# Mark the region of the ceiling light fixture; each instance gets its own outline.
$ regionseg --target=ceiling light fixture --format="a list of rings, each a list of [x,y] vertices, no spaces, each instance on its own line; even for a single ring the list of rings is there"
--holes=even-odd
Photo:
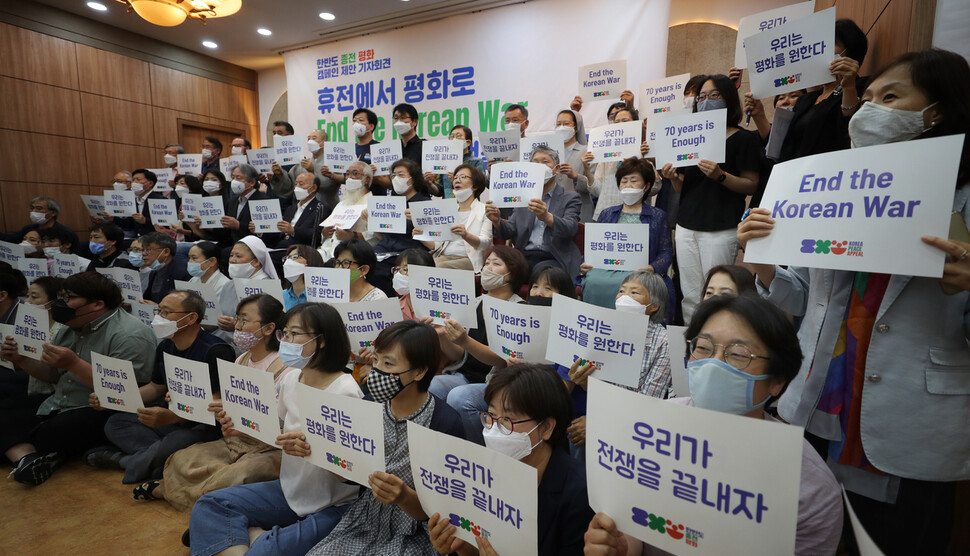
[[[335,19],[335,15],[329,12],[321,12],[319,15],[320,18],[325,20],[327,21],[331,21]]]
[[[93,2],[86,2],[88,7],[97,11],[107,11],[107,7],[103,4],[99,2],[95,2],[91,1]]]
[[[202,45],[207,48],[214,49],[218,47],[218,44],[214,42],[209,40],[204,40],[206,41],[202,41]]]
[[[128,13],[133,11],[148,22],[156,25],[169,27],[179,25],[187,18],[199,20],[204,26],[207,18],[225,17],[236,13],[241,7],[242,0],[116,0],[128,6]]]
[[[260,35],[266,36],[270,36],[272,35],[272,31],[268,29],[264,28],[258,28],[257,31]]]

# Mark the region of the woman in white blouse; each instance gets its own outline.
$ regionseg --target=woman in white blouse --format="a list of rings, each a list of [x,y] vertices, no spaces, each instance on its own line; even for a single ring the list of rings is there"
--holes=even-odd
[[[453,193],[459,205],[457,222],[450,231],[462,239],[440,242],[422,241],[422,244],[432,250],[436,267],[457,269],[474,270],[480,269],[484,263],[484,252],[492,243],[492,226],[485,216],[485,204],[478,199],[488,184],[488,180],[480,170],[468,164],[457,166],[452,179]],[[415,228],[412,234],[416,237],[422,235],[422,229]]]

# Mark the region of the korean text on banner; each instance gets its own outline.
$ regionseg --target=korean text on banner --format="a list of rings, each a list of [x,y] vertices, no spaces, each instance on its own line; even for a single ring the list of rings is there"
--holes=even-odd
[[[206,303],[205,316],[201,323],[207,325],[218,326],[218,317],[223,316],[219,301],[220,298],[219,293],[215,286],[210,283],[194,282],[175,280],[174,285],[176,290],[192,291],[198,293]]]
[[[106,209],[103,195],[86,195],[82,194],[80,196],[84,205],[88,211],[90,216],[94,218],[103,218],[102,214]]]
[[[592,129],[589,134],[587,150],[594,155],[592,163],[607,162],[621,162],[624,158],[634,157],[639,158],[641,154],[640,147],[641,143],[642,121],[633,121],[607,125]]]
[[[450,229],[458,223],[458,205],[457,200],[453,199],[445,199],[411,203],[410,207],[413,227],[422,231],[422,235],[415,235],[414,240],[435,242],[460,240]]]
[[[352,353],[357,354],[361,348],[371,348],[375,339],[382,330],[395,323],[404,320],[400,304],[397,298],[373,301],[348,303],[338,303],[333,305],[340,314],[349,338]]]
[[[405,213],[407,206],[406,198],[402,196],[381,196],[367,195],[368,227],[368,232],[402,234],[407,232],[407,221]]]
[[[553,131],[536,133],[520,139],[520,145],[519,152],[521,161],[526,162],[531,161],[531,156],[536,147],[543,145],[555,150],[559,155],[560,162],[565,160],[566,156],[563,138],[558,132]]]
[[[180,224],[177,213],[175,199],[151,199],[147,199],[149,206],[149,211],[153,224],[160,226],[174,227]]]
[[[324,163],[332,173],[346,173],[350,165],[354,163],[357,159],[355,144],[350,142],[344,142],[328,141],[323,144],[324,154]]]
[[[774,228],[768,236],[749,241],[745,253],[746,262],[940,278],[947,253],[920,241],[923,235],[947,237],[964,135],[901,142],[834,152],[795,159],[775,166],[761,203],[774,220]],[[933,160],[934,164],[925,167],[913,164],[913,160]]]
[[[270,173],[272,170],[272,164],[275,160],[275,147],[265,147],[267,148],[253,149],[248,149],[246,154],[250,165],[252,165],[259,173]]]
[[[14,325],[10,324],[4,324],[0,323],[0,338],[6,339],[7,336],[13,336],[14,332]],[[4,368],[14,370],[15,368],[12,362],[9,361],[0,357],[0,368]]]
[[[546,363],[546,346],[549,329],[551,308],[515,303],[498,299],[485,294],[482,298],[482,307],[489,348],[498,355],[506,359],[513,358],[524,362]]]
[[[176,174],[175,170],[169,167],[162,168],[150,169],[148,170],[155,173],[157,180],[156,184],[152,191],[155,192],[162,193],[172,191],[174,187],[169,183],[174,181]]]
[[[673,390],[673,397],[690,397],[687,378],[687,357],[686,352],[688,344],[685,335],[687,327],[683,326],[667,325],[668,348],[672,386]]]
[[[695,113],[688,112],[665,115],[656,120],[656,137],[650,153],[656,157],[657,168],[662,168],[666,163],[670,163],[675,167],[694,166],[701,160],[708,160],[718,163],[725,162],[726,130],[727,109],[720,109]]]
[[[147,304],[136,303],[131,305],[131,314],[140,320],[144,324],[151,327],[151,323],[155,315],[154,310],[158,307]]]
[[[390,174],[390,168],[393,163],[402,158],[402,147],[401,142],[396,140],[378,143],[371,145],[371,163],[375,165],[376,169],[375,176],[384,176]]]
[[[288,136],[274,135],[275,161],[281,166],[286,166],[298,163],[303,149],[300,139],[296,135]]]
[[[496,160],[515,161],[520,159],[519,150],[521,137],[519,130],[505,130],[507,131],[487,132],[479,133],[479,140],[481,148],[482,156],[489,160]]]
[[[585,260],[595,268],[632,271],[649,266],[649,227],[642,224],[608,224],[590,223],[585,225]]]
[[[835,11],[833,7],[751,36],[745,42],[745,50],[748,58],[750,87],[755,98],[765,98],[830,82],[836,78],[829,71],[830,62],[838,56],[834,51]]]
[[[207,409],[213,398],[209,364],[179,357],[165,352],[163,356],[165,370],[166,382],[171,399],[169,409],[183,419],[210,425],[216,425],[215,415]]]
[[[17,313],[14,325],[14,336],[17,342],[19,355],[40,361],[43,349],[43,344],[51,342],[50,333],[50,325],[48,311],[41,306],[28,303],[22,303],[17,306]]]
[[[368,486],[368,476],[375,471],[385,472],[384,430],[383,423],[383,405],[347,396],[333,394],[301,383],[295,383],[298,402],[303,419],[303,430],[312,453],[306,458],[315,465],[361,485]]]
[[[627,60],[617,60],[583,66],[579,68],[579,95],[585,100],[599,100],[618,99],[622,91],[626,89]]]
[[[177,154],[177,166],[179,174],[197,176],[201,174],[201,171],[203,159],[202,154]]]
[[[304,273],[305,290],[308,302],[339,303],[349,303],[350,276],[350,269],[334,268],[318,268],[306,267]]]
[[[222,195],[201,197],[198,212],[201,222],[200,229],[215,229],[223,227],[221,221],[222,217],[225,216],[224,207],[224,201]]]
[[[592,378],[588,383],[586,468],[590,506],[596,511],[606,513],[614,519],[619,530],[657,548],[678,555],[750,554],[755,555],[793,554],[795,546],[803,446],[801,427],[704,410],[633,393]]]
[[[321,223],[321,227],[328,227],[332,226],[342,230],[347,230],[354,226],[359,219],[363,210],[365,209],[365,205],[345,205],[337,207],[330,216]],[[375,197],[368,196],[368,202]]]
[[[236,292],[237,298],[241,300],[251,295],[262,294],[269,295],[283,303],[283,291],[280,281],[276,279],[256,279],[236,278],[232,280]]]
[[[131,216],[137,212],[134,193],[129,190],[120,191],[114,190],[106,190],[103,197],[105,208],[109,215],[115,217],[127,217]]]
[[[428,267],[414,265],[409,267],[409,280],[413,310],[417,318],[431,317],[434,324],[442,325],[447,319],[455,320],[467,329],[477,328],[477,321],[474,291],[474,271]]]
[[[462,162],[463,152],[465,142],[458,140],[428,140],[423,143],[422,148],[422,172],[436,174],[447,174],[454,171]]]
[[[180,210],[183,222],[193,222],[196,217],[200,217],[200,212],[203,195],[201,194],[186,193],[182,198]]]
[[[268,232],[273,233],[278,232],[277,224],[282,220],[282,213],[278,199],[270,199],[266,200],[252,200],[248,201],[252,221],[255,227],[255,232],[259,234]]]
[[[0,260],[9,264],[15,268],[19,268],[19,261],[25,257],[24,247],[21,245],[3,241],[0,241]]]
[[[93,389],[102,408],[124,412],[135,413],[144,406],[131,361],[123,360],[106,356],[92,351],[90,355],[91,363]]]
[[[640,112],[643,117],[650,118],[658,114],[683,110],[684,87],[690,78],[690,73],[685,73],[648,82],[640,85],[639,95],[640,103]]]
[[[550,321],[554,327],[549,333],[546,354],[546,359],[568,368],[579,358],[581,366],[589,362],[596,370],[592,376],[635,389],[639,383],[646,333],[649,317],[595,306],[554,293]]]
[[[223,408],[232,420],[234,429],[274,447],[277,439],[281,432],[273,374],[223,360],[218,360],[218,371]]]
[[[247,156],[243,154],[233,155],[226,157],[220,159],[220,170],[228,180],[231,175],[231,171],[237,166],[241,164],[247,164]]]
[[[490,171],[490,182],[489,189],[491,200],[496,207],[501,208],[527,207],[530,200],[534,198],[541,198],[545,180],[544,177],[547,166],[530,162],[504,162],[494,164]]]
[[[743,69],[747,68],[747,57],[745,53],[745,39],[758,33],[769,30],[793,20],[810,15],[815,12],[815,0],[808,1],[769,10],[744,17],[739,20],[734,66]]]
[[[28,283],[32,282],[37,278],[47,276],[49,275],[49,271],[46,258],[25,258],[19,260],[19,264],[16,268],[22,272]]]
[[[111,269],[113,277],[127,303],[139,303],[143,298],[143,293],[139,271],[131,269],[119,267],[115,267]]]
[[[426,428],[409,421],[407,425],[409,446],[422,448],[410,450],[410,465],[415,489],[422,506],[429,515],[436,513],[456,526],[456,536],[475,547],[475,536],[481,536],[488,540],[498,554],[535,555],[538,550],[538,480],[535,468],[485,447]]]

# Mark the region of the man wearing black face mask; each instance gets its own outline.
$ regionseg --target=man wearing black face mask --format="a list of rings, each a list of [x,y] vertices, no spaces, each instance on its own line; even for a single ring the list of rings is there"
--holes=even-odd
[[[148,383],[152,373],[153,350],[156,340],[151,328],[121,309],[122,295],[117,285],[108,278],[95,272],[85,272],[66,278],[60,298],[51,307],[51,318],[65,325],[50,342],[44,344],[40,361],[22,356],[14,336],[6,337],[0,352],[0,356],[38,379],[55,384],[55,392],[42,402],[34,419],[9,425],[7,431],[15,440],[4,454],[15,465],[12,478],[24,484],[35,485],[43,483],[69,457],[106,442],[103,428],[112,411],[96,411],[88,406],[89,397],[93,390],[94,375],[91,362],[92,352],[132,362],[137,383]]]

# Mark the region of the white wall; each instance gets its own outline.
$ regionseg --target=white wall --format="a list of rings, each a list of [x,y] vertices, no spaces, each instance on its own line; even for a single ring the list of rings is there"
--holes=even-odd
[[[285,69],[280,58],[281,65],[278,67],[258,72],[259,123],[259,132],[262,146],[271,146],[266,135],[266,130],[271,111],[279,99],[286,90],[286,80]]]
[[[796,3],[798,0],[746,0],[736,1],[714,0],[672,0],[670,8],[670,26],[693,22],[703,22],[716,23],[737,29],[739,20],[748,15]]]

